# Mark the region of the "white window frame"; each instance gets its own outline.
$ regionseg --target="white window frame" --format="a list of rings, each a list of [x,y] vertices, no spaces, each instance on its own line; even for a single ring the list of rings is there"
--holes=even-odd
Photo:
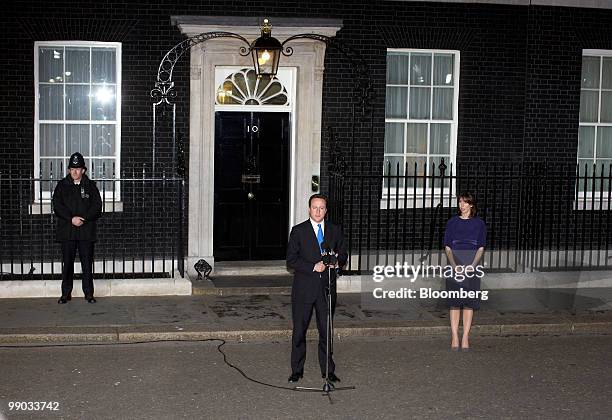
[[[588,192],[587,190],[586,197],[584,191],[579,191],[579,181],[582,186],[584,181],[577,180],[573,201],[575,210],[609,210],[607,207],[607,198],[608,192],[604,190],[602,198],[602,204],[600,207],[600,190]],[[597,89],[591,88],[583,88],[580,85],[580,94],[583,90],[590,91],[596,91],[599,93],[598,108],[598,120],[601,120],[601,91],[612,92],[612,89],[602,89],[602,78],[603,58],[612,58],[612,50],[590,49],[583,49],[581,56],[583,60],[585,56],[596,57],[600,58],[599,78],[600,84]],[[596,161],[597,151],[597,135],[599,127],[612,127],[612,122],[581,122],[579,117],[578,128],[583,127],[595,127],[595,131],[593,149],[593,154],[590,166]],[[578,171],[581,175],[582,179],[588,175],[582,173],[585,165],[580,161],[587,158],[579,158],[579,140],[578,138],[576,152],[576,160],[578,167]],[[595,176],[600,174],[598,165]],[[588,181],[589,185],[593,181]],[[582,60],[581,61],[581,69],[582,67]]]
[[[279,67],[276,77],[282,86],[286,89],[287,103],[283,105],[272,105],[268,104],[252,105],[230,104],[218,104],[216,101],[216,94],[226,79],[233,74],[239,72],[245,68],[251,69],[247,66],[215,66],[215,98],[214,103],[215,111],[261,112],[292,112],[294,108],[292,97],[295,85],[295,73],[293,68],[285,67]]]
[[[122,84],[122,44],[118,42],[82,41],[36,41],[34,44],[34,79],[35,101],[34,124],[34,172],[33,177],[38,178],[40,171],[40,126],[41,122],[39,119],[39,47],[88,47],[93,48],[98,47],[115,48],[116,60],[116,86],[115,91],[116,99],[115,122],[115,145],[116,155],[115,176],[114,181],[120,181],[121,155],[121,112],[122,92],[121,88]],[[41,190],[37,182],[35,186],[35,193],[34,195],[35,203],[50,203],[52,192],[43,190],[41,195]],[[81,124],[85,123],[91,126],[93,124],[103,124],[106,122],[99,120],[67,120],[63,119],[60,124]],[[121,198],[121,183],[117,182],[114,197],[115,203],[120,202]],[[110,202],[114,201],[112,192],[107,191],[103,201]],[[57,159],[67,159],[67,156],[58,156]],[[90,138],[90,151],[92,151],[91,144],[91,135]],[[62,174],[59,178],[60,179],[66,174]],[[32,209],[37,208],[33,204]]]
[[[410,90],[412,86],[410,82],[410,68],[408,85],[398,85],[385,83],[385,87],[403,87],[408,86],[407,103],[407,118],[385,118],[385,123],[427,123],[428,127],[427,134],[427,155],[411,153],[384,153],[384,157],[388,156],[407,157],[425,157],[428,164],[428,170],[430,174],[429,159],[443,156],[429,153],[431,131],[430,127],[432,123],[450,123],[451,127],[450,152],[449,162],[444,161],[447,168],[446,175],[450,174],[451,163],[455,176],[456,174],[457,138],[458,128],[458,105],[460,81],[460,50],[403,48],[387,48],[387,54],[395,52],[406,53],[428,53],[432,55],[432,74],[430,98],[430,111],[428,119],[410,119]],[[450,54],[454,55],[453,80],[453,120],[436,120],[432,119],[433,111],[433,54]],[[380,201],[380,209],[387,209],[404,208],[404,187],[392,187],[385,188],[383,179],[383,195]],[[416,188],[416,203],[414,199],[414,187],[408,187],[406,201],[409,206],[423,207],[423,194],[426,198],[426,206],[430,203],[431,193],[431,187],[427,185]],[[452,185],[443,189],[443,200],[448,200],[451,190],[455,192],[455,181],[451,180]],[[434,191],[434,201],[440,198],[440,189],[437,185]],[[404,151],[406,143],[407,130],[404,128]],[[395,199],[396,193],[399,198],[398,203]],[[382,168],[384,175],[385,167]],[[387,200],[388,195],[391,199]]]

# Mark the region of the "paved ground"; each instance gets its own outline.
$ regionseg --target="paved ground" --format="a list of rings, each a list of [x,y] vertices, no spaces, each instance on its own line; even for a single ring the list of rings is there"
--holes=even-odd
[[[23,299],[0,299],[0,342],[13,343],[45,341],[129,341],[157,338],[204,338],[212,336],[235,340],[288,338],[291,329],[290,297],[283,295],[119,297],[100,298],[96,304],[89,304],[79,297],[64,305],[58,305],[55,298]],[[476,315],[474,334],[489,335],[536,334],[545,333],[612,333],[612,289],[599,288],[595,289],[552,289],[494,290]],[[336,332],[342,337],[349,336],[448,335],[448,312],[442,299],[419,299],[403,300],[399,306],[383,303],[375,307],[357,294],[343,294],[339,296],[335,319]]]
[[[345,384],[355,385],[356,390],[334,392],[332,405],[321,393],[307,393],[266,387],[248,381],[223,363],[222,357],[211,343],[166,343],[52,348],[0,349],[2,376],[0,380],[0,412],[10,419],[42,418],[91,419],[260,418],[518,418],[572,419],[577,418],[608,419],[612,417],[612,384],[610,380],[612,336],[550,336],[546,337],[474,337],[472,353],[449,352],[447,338],[394,338],[346,339],[336,343],[337,373]],[[289,343],[284,340],[279,342],[228,343],[224,348],[230,361],[258,380],[287,387]],[[8,410],[10,401],[57,401],[59,411],[17,412]],[[314,341],[309,346],[305,377],[301,384],[319,387],[321,383],[314,355]]]

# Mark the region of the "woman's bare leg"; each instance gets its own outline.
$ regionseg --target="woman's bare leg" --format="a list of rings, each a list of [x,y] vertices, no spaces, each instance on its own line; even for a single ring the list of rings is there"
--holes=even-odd
[[[458,332],[459,324],[461,313],[460,309],[451,308],[450,311],[451,335],[451,348],[458,348],[460,344],[459,339]]]
[[[470,308],[463,308],[463,334],[461,344],[461,348],[469,348],[469,334],[472,323],[473,317],[473,310]]]

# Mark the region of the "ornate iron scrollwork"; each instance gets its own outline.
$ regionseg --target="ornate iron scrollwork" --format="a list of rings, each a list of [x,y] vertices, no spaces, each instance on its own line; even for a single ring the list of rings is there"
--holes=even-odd
[[[171,105],[173,99],[177,96],[174,90],[174,83],[172,80],[174,67],[181,57],[194,46],[211,39],[220,38],[233,38],[242,41],[246,46],[239,47],[239,54],[243,56],[249,55],[251,45],[246,38],[234,33],[221,31],[209,32],[196,35],[184,40],[168,51],[162,60],[158,68],[158,72],[156,86],[151,92],[151,96],[159,105],[162,101]]]
[[[152,167],[155,168],[156,129],[155,109],[160,105],[170,105],[173,113],[173,147],[176,152],[174,164],[178,173],[184,175],[185,168],[183,154],[182,140],[176,141],[175,123],[176,111],[174,101],[177,97],[173,80],[173,73],[175,65],[182,56],[193,47],[208,40],[219,38],[232,38],[241,41],[243,45],[239,47],[239,54],[244,57],[251,53],[254,42],[249,43],[247,39],[238,34],[222,31],[208,32],[193,36],[182,41],[166,53],[159,66],[155,88],[151,90],[150,94],[154,101],[153,108],[154,121],[153,125],[153,160]],[[286,39],[282,44],[282,54],[286,56],[292,55],[294,50],[288,43],[301,39],[310,39],[325,43],[327,47],[337,50],[348,60],[355,75],[355,95],[363,117],[371,106],[373,97],[373,90],[367,63],[359,53],[336,38],[324,35],[309,33],[311,34],[297,34]],[[330,126],[330,171],[345,173],[346,163],[337,143],[335,135]]]
[[[177,142],[176,163],[176,172],[179,176],[184,177],[186,172],[185,163],[184,142],[182,136],[178,136]]]
[[[373,99],[373,90],[368,65],[358,52],[349,47],[344,43],[336,38],[318,34],[297,34],[286,39],[282,44],[282,54],[290,57],[293,53],[293,48],[285,44],[298,39],[310,39],[319,41],[325,43],[326,47],[334,49],[341,53],[349,62],[355,74],[356,78],[355,90],[359,101],[359,105],[362,110],[362,114],[365,114],[365,109],[370,106]]]
[[[331,174],[336,173],[334,174],[344,175],[346,168],[346,164],[344,156],[341,150],[335,134],[332,127],[328,127],[328,133],[330,148],[330,160],[328,165],[328,169]]]

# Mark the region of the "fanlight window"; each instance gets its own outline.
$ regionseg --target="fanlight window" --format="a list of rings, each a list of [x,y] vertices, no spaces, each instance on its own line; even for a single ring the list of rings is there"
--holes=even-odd
[[[281,83],[277,77],[272,77],[267,76],[257,77],[256,72],[252,69],[245,68],[228,76],[217,89],[216,100],[216,105],[289,105],[287,90]]]

